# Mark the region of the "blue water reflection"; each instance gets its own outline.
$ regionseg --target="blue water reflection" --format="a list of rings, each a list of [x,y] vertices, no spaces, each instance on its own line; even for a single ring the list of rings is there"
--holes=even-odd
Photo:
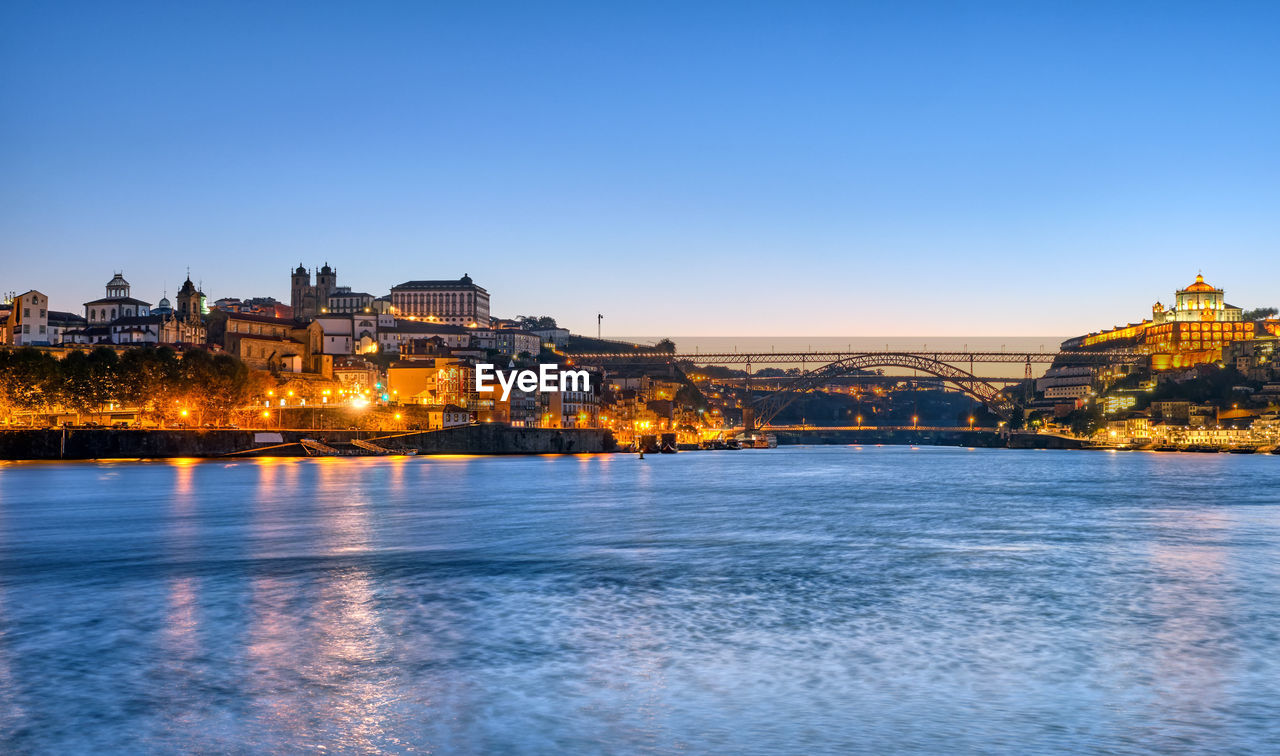
[[[184,751],[807,753],[886,752],[1266,751],[1280,741],[1280,458],[1258,456],[1041,452],[893,447],[816,447],[664,456],[482,457],[0,464],[0,750],[21,752]]]

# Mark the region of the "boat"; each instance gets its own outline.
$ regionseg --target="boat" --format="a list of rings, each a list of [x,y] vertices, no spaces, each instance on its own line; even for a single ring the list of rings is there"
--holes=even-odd
[[[1234,447],[1227,449],[1227,453],[1238,454],[1254,454],[1259,450],[1255,447],[1239,446],[1241,447]]]
[[[1177,452],[1181,450],[1178,446],[1170,444],[1160,445],[1153,447],[1152,451],[1161,452]]]
[[[1196,453],[1218,453],[1222,451],[1219,447],[1203,445],[1190,445],[1185,448],[1185,451]]]
[[[773,448],[777,448],[777,439],[775,435],[771,434],[757,432],[753,432],[749,434],[745,433],[738,437],[741,448],[749,448],[756,449]]]
[[[659,449],[662,454],[673,454],[678,452],[678,447],[677,434],[673,433],[665,433],[660,435]]]

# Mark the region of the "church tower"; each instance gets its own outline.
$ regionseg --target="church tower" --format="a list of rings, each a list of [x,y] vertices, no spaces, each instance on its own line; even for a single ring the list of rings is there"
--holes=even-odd
[[[316,277],[316,296],[318,308],[324,308],[328,306],[328,297],[335,292],[337,288],[337,272],[326,262],[319,270]]]
[[[197,323],[201,321],[203,313],[203,295],[188,276],[176,296],[177,306],[175,312],[177,319],[192,323]]]
[[[311,277],[309,272],[301,263],[293,272],[291,278],[291,294],[290,305],[296,318],[303,317],[303,309],[306,295],[311,291]]]

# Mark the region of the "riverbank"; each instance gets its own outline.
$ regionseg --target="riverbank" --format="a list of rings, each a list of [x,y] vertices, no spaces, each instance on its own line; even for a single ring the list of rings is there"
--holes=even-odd
[[[1006,445],[1005,439],[995,431],[961,430],[860,428],[856,429],[829,429],[813,428],[800,431],[773,431],[780,445],[844,445],[853,444],[955,446],[986,448],[1000,448]]]
[[[356,439],[422,454],[564,454],[610,452],[617,449],[611,432],[606,430],[517,428],[498,424],[486,424],[432,431],[391,434],[371,431],[277,429],[269,430],[203,429],[172,430],[136,429],[41,429],[0,431],[0,460],[59,460],[250,456],[306,456],[302,443],[305,438],[327,444],[348,444]]]

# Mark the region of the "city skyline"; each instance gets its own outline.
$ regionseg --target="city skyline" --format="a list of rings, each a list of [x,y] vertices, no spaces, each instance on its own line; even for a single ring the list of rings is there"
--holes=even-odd
[[[76,312],[120,269],[145,301],[175,292],[188,268],[211,298],[269,296],[288,301],[287,270],[330,262],[353,289],[380,294],[406,279],[473,277],[493,294],[495,315],[548,314],[578,333],[594,333],[597,312],[613,334],[961,336],[1075,334],[1132,321],[1201,272],[1241,307],[1276,306],[1280,150],[1278,60],[1268,49],[1280,10],[1265,4],[1234,6],[1231,13],[1185,4],[1166,5],[1157,19],[1139,9],[903,6],[894,9],[817,4],[779,15],[766,6],[603,8],[577,5],[555,15],[517,6],[261,9],[80,6],[78,11],[9,5],[1,12],[5,117],[0,120],[0,154],[8,179],[0,187],[0,242],[6,262],[2,290],[46,292],[54,309]]]

